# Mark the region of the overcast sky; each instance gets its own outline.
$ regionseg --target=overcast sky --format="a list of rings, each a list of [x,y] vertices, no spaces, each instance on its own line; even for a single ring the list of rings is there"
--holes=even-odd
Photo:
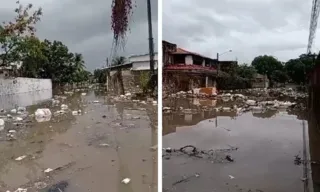
[[[269,54],[274,56],[283,61],[296,57],[301,54],[306,52],[309,30],[309,24],[312,0],[221,0],[217,1],[197,0],[163,0],[163,39],[177,44],[180,47],[216,58],[217,51],[221,53],[230,49],[234,50],[230,53],[225,54],[220,57],[221,60],[238,59],[239,62],[251,62],[255,56],[263,54]],[[320,34],[317,33],[313,51],[319,51],[320,45]]]
[[[24,4],[31,3],[36,7],[42,7],[44,14],[41,21],[37,26],[37,34],[41,39],[57,40],[61,41],[68,46],[72,52],[78,52],[83,54],[88,69],[92,70],[105,64],[106,57],[110,56],[110,52],[113,38],[110,24],[111,20],[111,4],[112,0],[30,0],[21,0],[20,2]],[[134,11],[131,24],[131,32],[128,36],[126,51],[123,55],[128,56],[131,54],[143,54],[148,53],[148,39],[147,16],[147,5],[146,0],[132,0],[137,2]],[[12,20],[14,16],[15,0],[3,0],[0,10],[0,22]],[[153,31],[155,46],[157,50],[158,10],[158,0],[152,0],[152,9]]]

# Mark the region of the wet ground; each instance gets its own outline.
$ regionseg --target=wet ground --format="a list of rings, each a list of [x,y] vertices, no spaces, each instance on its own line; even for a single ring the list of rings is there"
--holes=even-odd
[[[164,128],[163,145],[164,149],[163,154],[163,191],[170,191],[185,192],[189,191],[206,192],[239,192],[281,192],[285,191],[296,192],[304,192],[304,177],[303,166],[299,163],[295,163],[294,159],[303,157],[303,131],[302,120],[299,114],[288,113],[287,109],[258,112],[250,111],[239,114],[235,112],[218,112],[211,109],[220,105],[231,106],[235,104],[211,99],[184,99],[180,98],[163,101],[164,105],[173,108],[172,112],[164,113],[163,120]],[[186,148],[180,148],[190,145]]]
[[[39,100],[40,104],[28,106],[26,111],[19,114],[9,112],[2,112],[2,117],[5,121],[5,127],[0,133],[0,192],[11,191],[22,191],[33,192],[37,191],[46,192],[90,192],[103,191],[126,192],[157,192],[157,152],[149,149],[157,143],[156,106],[139,102],[114,102],[102,92],[92,91],[87,91],[87,94],[78,93],[61,95],[54,100],[45,101]],[[50,108],[53,117],[41,120],[45,122],[37,122],[33,115],[38,108]],[[131,178],[128,184],[121,183],[124,178]],[[61,112],[61,104],[65,104],[69,107]],[[73,115],[71,111],[80,112]]]

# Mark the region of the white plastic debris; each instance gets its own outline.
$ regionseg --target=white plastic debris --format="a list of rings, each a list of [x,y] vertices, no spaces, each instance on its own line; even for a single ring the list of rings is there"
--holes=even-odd
[[[45,108],[40,108],[42,109],[37,109],[35,113],[35,116],[38,117],[45,117],[53,115],[52,114],[50,110],[51,109]]]
[[[77,116],[77,115],[81,115],[81,110],[77,110],[79,111],[72,111],[72,115]]]
[[[102,147],[106,147],[110,146],[110,145],[106,143],[103,143],[99,145]]]
[[[28,156],[24,155],[19,157],[18,157],[14,160],[19,161],[20,161],[27,157]]]
[[[62,104],[61,107],[62,110],[67,110],[68,108],[69,107],[65,104]]]
[[[4,126],[5,125],[5,121],[2,119],[0,119],[0,127]]]
[[[25,189],[23,188],[19,188],[13,192],[27,192],[27,191],[26,187]]]
[[[26,107],[18,107],[18,112],[25,112],[26,111]]]
[[[9,112],[13,113],[17,113],[17,110],[15,109],[13,109]]]
[[[37,122],[43,122],[50,121],[52,114],[50,110],[51,109],[43,108],[41,109],[37,109],[35,113],[35,118]]]
[[[99,103],[101,101],[96,100],[94,101],[92,102],[94,103]]]
[[[246,104],[252,106],[256,104],[256,101],[254,100],[248,100],[247,99]]]
[[[130,178],[126,178],[122,180],[122,183],[126,184],[130,183],[131,179]]]
[[[231,175],[229,175],[230,180],[231,179],[234,179],[235,177]]]
[[[54,170],[50,168],[46,168],[48,169],[44,170],[45,173],[48,173],[53,171]]]
[[[22,121],[24,119],[20,117],[16,117],[16,121]]]
[[[16,130],[10,130],[7,132],[12,133],[16,133]]]
[[[152,101],[153,105],[157,105],[157,101],[153,101],[153,103]]]
[[[125,96],[128,97],[132,95],[131,93],[126,93]]]
[[[80,95],[85,96],[87,95],[87,93],[83,93]]]

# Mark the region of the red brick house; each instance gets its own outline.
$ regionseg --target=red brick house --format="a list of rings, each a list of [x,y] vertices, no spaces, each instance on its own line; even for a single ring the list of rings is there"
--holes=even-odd
[[[163,84],[165,88],[171,90],[168,92],[185,91],[192,90],[193,88],[206,87],[215,87],[215,79],[217,72],[216,68],[217,64],[217,60],[206,56],[177,47],[177,45],[163,40]]]

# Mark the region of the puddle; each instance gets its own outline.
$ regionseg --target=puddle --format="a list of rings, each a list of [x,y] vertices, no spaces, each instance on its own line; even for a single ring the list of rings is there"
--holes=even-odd
[[[121,192],[142,191],[157,191],[157,153],[149,150],[157,143],[157,137],[156,130],[150,120],[156,118],[156,113],[152,113],[154,105],[134,105],[127,102],[110,102],[110,98],[100,92],[88,91],[87,94],[75,93],[55,97],[55,103],[50,100],[36,105],[27,106],[25,117],[20,126],[14,125],[13,121],[5,119],[6,123],[4,130],[0,132],[0,191],[14,191],[19,188],[27,188],[28,192],[38,191],[39,186],[43,186],[41,191],[63,191],[70,192],[93,191],[117,191]],[[52,117],[49,121],[37,122],[32,115],[39,108],[49,108],[52,113]],[[7,135],[10,130],[15,130],[15,138],[9,141]],[[54,113],[60,110],[63,103],[69,107],[60,114]],[[120,182],[125,178],[130,178],[131,182],[127,185]],[[23,155],[27,156],[20,161],[14,160]],[[72,115],[72,111],[81,111],[81,114]],[[138,118],[126,118],[130,115]],[[12,117],[18,116],[12,113]]]
[[[181,99],[164,101],[164,106],[169,106],[173,109],[171,113],[164,114],[163,119],[164,132],[163,141],[163,148],[178,149],[178,151],[163,151],[163,191],[196,191],[200,192],[211,191],[237,191],[250,192],[263,191],[267,192],[274,191],[285,191],[300,192],[304,191],[303,172],[303,166],[298,166],[294,164],[294,159],[296,155],[303,156],[303,136],[302,119],[284,109],[280,110],[267,110],[263,112],[250,111],[239,114],[236,112],[217,112],[212,108],[230,106],[238,103],[216,101],[205,99]],[[181,153],[180,148],[187,145],[196,147],[197,152]],[[189,109],[188,114],[185,109]]]

